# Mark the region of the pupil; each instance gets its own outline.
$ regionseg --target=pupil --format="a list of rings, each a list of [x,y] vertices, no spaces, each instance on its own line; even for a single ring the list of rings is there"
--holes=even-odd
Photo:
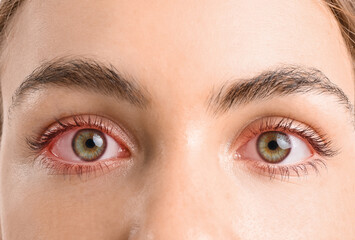
[[[94,141],[92,140],[94,139],[88,139],[85,143],[86,147],[89,148],[94,148],[96,145]]]
[[[274,140],[270,141],[268,144],[268,148],[271,150],[276,150],[278,147],[278,143]]]

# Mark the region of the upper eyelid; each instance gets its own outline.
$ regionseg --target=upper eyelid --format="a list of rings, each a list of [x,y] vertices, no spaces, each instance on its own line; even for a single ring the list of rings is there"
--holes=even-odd
[[[87,127],[95,128],[104,132],[107,134],[114,135],[117,141],[132,150],[133,149],[139,147],[139,145],[134,137],[124,128],[120,125],[110,119],[98,115],[90,114],[81,114],[57,119],[39,135],[34,135],[26,138],[27,145],[35,152],[39,152],[49,145],[53,139],[62,134],[72,129],[78,128]],[[110,124],[114,124],[116,126],[106,126]]]

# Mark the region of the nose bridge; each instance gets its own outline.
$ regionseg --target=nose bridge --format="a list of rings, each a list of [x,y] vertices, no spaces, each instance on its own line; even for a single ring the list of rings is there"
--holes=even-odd
[[[214,179],[211,179],[211,175],[216,177],[217,173],[212,172],[217,170],[210,158],[206,159],[208,153],[203,148],[203,140],[200,139],[201,132],[191,130],[189,134],[181,134],[166,144],[158,159],[153,160],[157,162],[153,168],[155,178],[147,184],[147,191],[149,196],[146,200],[144,218],[134,239],[149,239],[148,236],[152,239],[215,239],[214,225],[212,220],[217,219],[216,213],[214,187]]]

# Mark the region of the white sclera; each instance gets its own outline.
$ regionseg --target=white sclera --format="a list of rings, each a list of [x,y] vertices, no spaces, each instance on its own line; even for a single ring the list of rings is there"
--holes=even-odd
[[[303,161],[312,156],[312,154],[308,146],[304,141],[306,141],[307,140],[303,140],[297,137],[292,135],[288,135],[290,140],[291,146],[291,150],[290,152],[283,162],[281,162],[281,165],[290,165],[302,162]]]

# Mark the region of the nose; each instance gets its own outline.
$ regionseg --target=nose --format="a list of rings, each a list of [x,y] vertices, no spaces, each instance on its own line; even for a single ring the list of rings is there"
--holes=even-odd
[[[177,144],[164,151],[159,159],[155,159],[156,164],[150,169],[149,180],[145,183],[146,187],[145,191],[149,193],[144,202],[144,210],[137,214],[138,217],[136,227],[132,229],[130,239],[138,240],[143,239],[155,240],[178,239],[199,239],[203,240],[216,239],[239,239],[233,236],[230,222],[226,216],[228,213],[228,198],[224,197],[229,194],[223,186],[225,184],[222,172],[218,164],[217,154],[207,150],[203,147],[193,146],[193,151],[189,146],[177,148],[183,144]]]

